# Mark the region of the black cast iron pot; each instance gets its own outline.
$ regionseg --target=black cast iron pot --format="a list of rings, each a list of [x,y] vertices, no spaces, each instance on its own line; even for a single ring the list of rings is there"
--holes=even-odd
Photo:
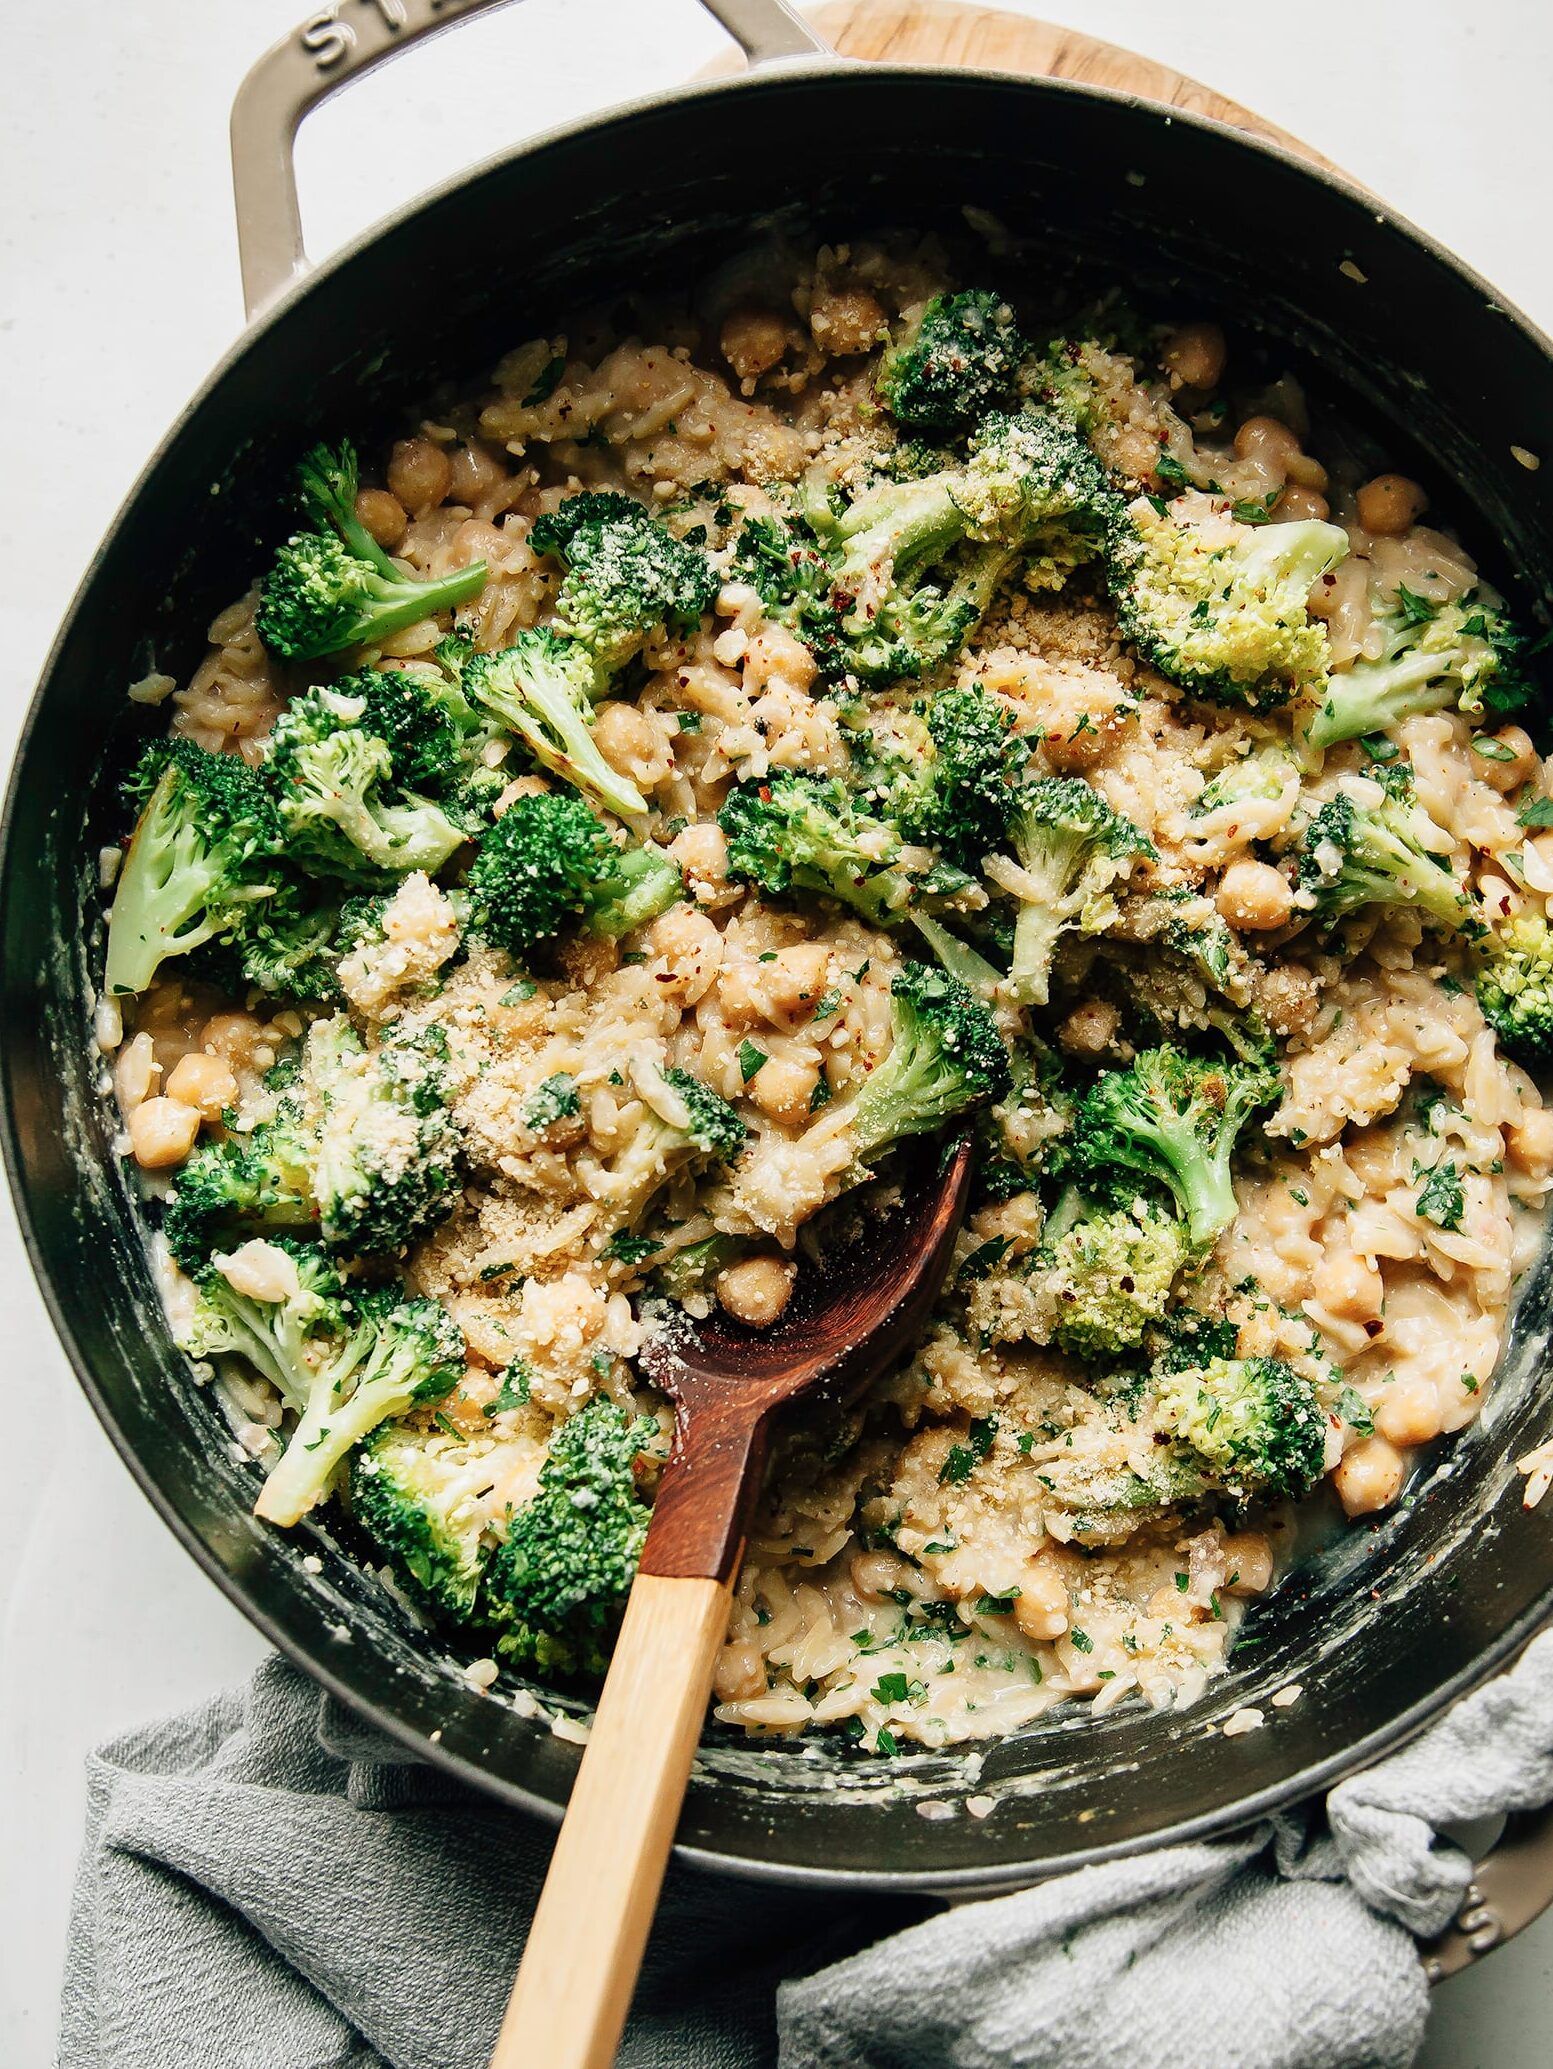
[[[39,686],[10,788],[1,883],[6,1157],[33,1261],[75,1369],[126,1462],[193,1555],[264,1632],[328,1688],[421,1754],[508,1802],[556,1815],[578,1755],[545,1726],[477,1693],[319,1527],[281,1536],[250,1518],[254,1482],[167,1338],[88,1046],[97,847],[120,828],[112,787],[137,734],[123,691],[148,661],[185,678],[213,613],[243,589],[280,531],[294,458],[312,439],[349,432],[366,442],[442,381],[478,378],[502,350],[646,279],[694,278],[723,262],[756,223],[802,217],[809,233],[847,235],[883,223],[961,230],[965,204],[997,215],[1036,274],[1081,265],[1098,281],[1129,283],[1141,307],[1221,316],[1379,434],[1386,457],[1435,482],[1491,576],[1533,613],[1553,567],[1553,466],[1532,472],[1516,454],[1553,455],[1550,344],[1474,276],[1371,198],[1239,133],[1159,107],[1050,81],[827,63],[776,0],[707,0],[761,64],[743,77],[683,90],[523,146],[426,198],[278,295],[195,399],[146,470],[89,571]],[[1179,1717],[1122,1706],[1095,1722],[1076,1709],[983,1749],[974,1785],[960,1754],[868,1761],[824,1744],[708,1740],[680,1831],[687,1850],[744,1874],[903,1888],[981,1888],[1229,1827],[1370,1760],[1511,1654],[1551,1607],[1553,1527],[1521,1506],[1513,1459],[1553,1433],[1553,1399],[1536,1396],[1553,1302],[1545,1259],[1530,1281],[1486,1413],[1391,1515],[1310,1556],[1250,1618],[1228,1674]],[[393,45],[489,0],[411,0],[401,9],[352,10],[350,31],[321,16],[252,75],[233,124],[250,305],[302,266],[287,153],[304,107]],[[1210,1727],[1294,1681],[1305,1693],[1260,1731],[1227,1739]],[[923,1820],[917,1801],[974,1788],[999,1800],[990,1819]]]

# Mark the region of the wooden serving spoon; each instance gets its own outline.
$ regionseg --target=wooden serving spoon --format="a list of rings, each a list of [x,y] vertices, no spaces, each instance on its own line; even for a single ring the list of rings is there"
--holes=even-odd
[[[756,1331],[717,1316],[651,1337],[640,1358],[642,1374],[676,1403],[675,1437],[595,1718],[491,2061],[492,2069],[609,2069],[623,2029],[706,1710],[715,1659],[725,1636],[733,1586],[777,1411],[822,1388],[837,1399],[853,1393],[911,1347],[939,1290],[965,1206],[972,1166],[970,1139],[947,1151],[924,1144],[903,1179],[901,1206],[877,1224],[877,1238],[826,1268],[801,1271],[786,1314],[770,1330]]]

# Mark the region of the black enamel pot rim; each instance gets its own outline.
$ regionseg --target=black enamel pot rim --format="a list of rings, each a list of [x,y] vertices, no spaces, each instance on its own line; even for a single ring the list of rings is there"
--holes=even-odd
[[[422,212],[504,167],[574,140],[599,145],[638,116],[665,109],[691,119],[697,107],[730,95],[813,91],[860,94],[923,78],[924,68],[802,59],[650,95],[542,133],[428,190],[364,231],[289,286],[237,338],[159,443],[92,558],[49,654],[18,739],[0,827],[0,937],[10,933],[19,872],[14,837],[17,801],[30,745],[71,630],[92,608],[99,569],[126,516],[194,414],[247,354],[263,351],[269,329],[326,282]],[[24,1245],[54,1326],[82,1388],[131,1474],[182,1545],[266,1639],[344,1705],[424,1760],[503,1804],[558,1822],[559,1805],[424,1737],[411,1723],[356,1690],[250,1595],[187,1522],[120,1427],[77,1337],[67,1291],[51,1277],[29,1201],[12,1072],[5,1068],[0,1141]],[[1327,1786],[1401,1743],[1509,1659],[1553,1612],[1553,1587],[1425,1698],[1340,1751],[1237,1801],[1154,1832],[1045,1857],[1037,1870],[1044,1877],[1114,1858],[1226,1833]],[[1351,182],[1273,143],[1195,114],[1097,86],[979,69],[947,73],[946,81],[1017,91],[1033,105],[1049,100],[1120,105],[1140,124],[1208,132],[1253,162],[1270,159],[1354,202],[1458,277],[1541,354],[1553,380],[1553,342],[1478,274],[1433,239]],[[679,1857],[708,1869],[749,1879],[811,1887],[985,1893],[1027,1882],[1035,1871],[1004,1860],[985,1868],[901,1873],[772,1862],[704,1847],[680,1846]]]

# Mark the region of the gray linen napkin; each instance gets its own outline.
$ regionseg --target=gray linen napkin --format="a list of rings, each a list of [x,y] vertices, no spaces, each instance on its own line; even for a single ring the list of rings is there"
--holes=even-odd
[[[1462,1898],[1471,1866],[1438,1825],[1553,1799],[1553,1631],[1507,1675],[1467,1699],[1413,1746],[1332,1792],[1325,1813],[1290,1814],[1220,1842],[1185,1846],[1084,1871],[1016,1895],[945,1909],[922,1901],[840,1898],[671,1873],[620,2063],[639,2069],[1136,2069],[1405,2069],[1422,2039],[1428,1997],[1411,1934],[1442,1929]],[[475,1798],[362,1727],[276,1658],[244,1690],[105,1746],[90,1761],[87,1835],[76,1895],[62,2009],[60,2069],[483,2069],[550,1844],[546,1828]]]

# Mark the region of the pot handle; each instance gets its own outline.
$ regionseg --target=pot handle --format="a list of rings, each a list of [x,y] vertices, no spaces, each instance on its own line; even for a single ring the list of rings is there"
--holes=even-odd
[[[244,77],[234,101],[230,131],[239,251],[246,311],[251,320],[307,268],[294,172],[293,143],[303,118],[342,86],[429,35],[508,0],[331,0],[300,27],[265,53]],[[786,0],[699,0],[739,45],[751,67],[782,59],[832,55],[828,45],[798,17]]]

